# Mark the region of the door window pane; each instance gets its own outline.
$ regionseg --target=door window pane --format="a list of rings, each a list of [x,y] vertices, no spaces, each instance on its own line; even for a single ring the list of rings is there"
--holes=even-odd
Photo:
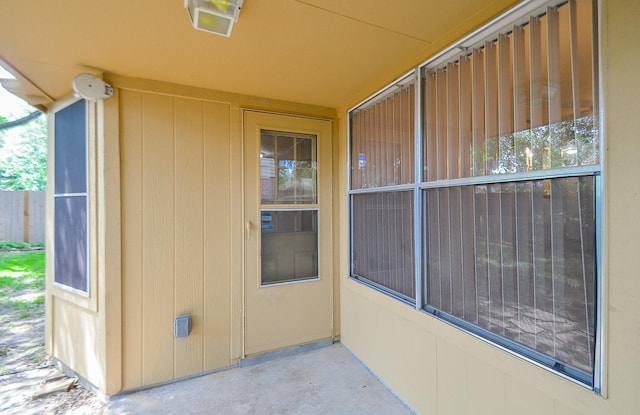
[[[315,135],[288,133],[263,130],[261,134],[260,160],[261,170],[261,198],[263,204],[317,204],[317,176],[316,139]]]
[[[318,210],[290,210],[288,211],[261,211],[261,284],[264,285],[313,279],[318,278]]]

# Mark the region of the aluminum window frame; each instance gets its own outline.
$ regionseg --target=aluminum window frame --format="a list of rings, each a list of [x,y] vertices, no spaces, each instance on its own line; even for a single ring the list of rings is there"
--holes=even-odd
[[[417,177],[421,168],[418,164],[419,154],[415,153],[420,134],[418,129],[419,121],[417,114],[420,93],[418,88],[420,84],[419,68],[415,68],[398,77],[381,89],[348,110],[347,123],[348,139],[347,154],[347,204],[349,225],[348,230],[349,249],[348,253],[349,277],[355,281],[392,297],[414,308],[416,307],[416,298],[420,298],[417,282],[419,275],[417,271],[419,267],[419,256],[415,250],[415,245],[420,236],[415,234],[416,224],[416,215],[420,215],[416,210]],[[412,191],[413,195],[412,200],[414,211],[412,216],[414,233],[413,243],[414,247],[414,264],[413,268],[414,280],[414,299],[366,278],[355,273],[353,267],[354,250],[352,241],[354,236],[354,223],[352,219],[354,215],[353,196],[365,194],[388,193],[405,192]],[[352,165],[351,160],[352,154],[352,112],[366,109],[394,93],[398,87],[402,87],[413,84],[414,90],[414,100],[412,108],[414,115],[413,127],[414,131],[413,141],[414,161],[413,181],[410,183],[352,189]]]
[[[489,175],[423,182],[424,149],[423,144],[423,109],[422,72],[453,60],[458,56],[489,38],[497,36],[510,26],[524,23],[531,16],[545,15],[547,7],[558,7],[565,4],[570,0],[525,0],[451,45],[347,110],[347,194],[349,278],[362,284],[413,306],[419,311],[434,317],[502,350],[594,392],[604,394],[605,389],[604,378],[605,365],[604,361],[605,317],[604,293],[606,289],[603,268],[604,187],[604,156],[601,150],[605,148],[603,106],[600,29],[601,25],[601,5],[599,0],[592,0],[594,27],[592,36],[595,53],[593,57],[594,107],[593,116],[599,127],[597,134],[599,159],[597,165],[592,165],[506,174]],[[423,296],[428,276],[425,268],[426,244],[423,238],[423,190],[433,188],[550,179],[577,176],[594,176],[594,210],[595,245],[594,317],[595,339],[593,371],[589,379],[571,369],[561,369],[553,358],[455,317],[427,305]],[[389,289],[360,279],[353,275],[353,239],[354,229],[352,196],[363,193],[414,190],[415,301],[411,302]],[[352,126],[351,113],[390,93],[393,87],[413,75],[415,86],[415,135],[414,142],[415,168],[413,184],[352,190]]]

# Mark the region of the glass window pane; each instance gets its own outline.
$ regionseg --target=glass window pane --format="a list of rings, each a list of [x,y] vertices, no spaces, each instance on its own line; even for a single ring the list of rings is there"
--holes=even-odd
[[[312,204],[317,203],[317,183],[316,136],[305,134],[297,134],[267,131],[263,131],[261,135],[261,146],[260,150],[261,166],[261,198],[263,204]]]
[[[352,203],[353,210],[352,217],[353,226],[352,237],[352,275],[389,289],[409,299],[415,298],[413,231],[413,191],[408,191],[396,192],[371,193],[352,195]]]
[[[414,177],[415,91],[413,78],[407,78],[402,86],[394,87],[393,92],[380,97],[373,103],[368,103],[350,113],[351,129],[351,188],[359,189],[412,183]]]
[[[261,285],[314,279],[318,277],[318,210],[292,210],[290,211],[262,211],[261,216]]]
[[[299,166],[304,167],[311,167],[314,160],[313,155],[313,140],[310,138],[298,138],[296,144],[297,147],[296,152],[296,157]]]
[[[448,314],[544,354],[585,373],[592,373],[595,342],[594,300],[595,296],[595,180],[592,176],[431,189],[425,190],[426,245],[427,256],[425,264],[427,271],[426,298],[428,304]]]
[[[276,141],[278,174],[277,178],[278,182],[278,190],[277,197],[279,202],[294,201],[295,197],[296,184],[295,179],[295,156],[294,137],[280,136],[276,138]]]
[[[276,178],[275,155],[275,136],[264,132],[261,135],[260,161],[261,183],[261,198],[263,202],[275,200],[276,190]]]
[[[457,64],[447,63],[428,68],[423,75],[423,115],[424,181],[487,175],[510,174],[542,170],[598,165],[600,161],[599,149],[598,100],[593,67],[594,55],[591,2],[580,1],[573,5],[577,8],[575,24],[572,28],[568,3],[551,9],[553,13],[539,16],[520,26],[511,26],[496,37],[472,50],[463,52]]]
[[[286,167],[291,165],[291,162],[295,161],[294,141],[295,141],[293,137],[285,136],[280,135],[276,137],[277,153],[277,158],[279,162],[279,166]]]

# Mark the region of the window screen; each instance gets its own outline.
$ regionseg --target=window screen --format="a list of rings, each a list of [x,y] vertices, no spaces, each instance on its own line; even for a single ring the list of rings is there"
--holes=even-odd
[[[54,162],[55,166],[54,173],[54,238],[55,246],[54,260],[55,282],[83,292],[88,292],[87,243],[87,146],[86,103],[83,99],[56,112],[54,116]]]

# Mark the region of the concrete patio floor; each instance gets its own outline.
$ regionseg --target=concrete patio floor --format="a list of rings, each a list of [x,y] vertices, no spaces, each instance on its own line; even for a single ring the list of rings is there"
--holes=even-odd
[[[249,414],[253,415],[268,414],[335,414],[364,415],[387,414],[392,415],[413,414],[414,412],[406,406],[339,342],[328,346],[283,357],[275,355],[263,362],[255,361],[247,365],[142,391],[112,397],[103,413],[111,415],[138,414],[217,414],[232,415]]]

